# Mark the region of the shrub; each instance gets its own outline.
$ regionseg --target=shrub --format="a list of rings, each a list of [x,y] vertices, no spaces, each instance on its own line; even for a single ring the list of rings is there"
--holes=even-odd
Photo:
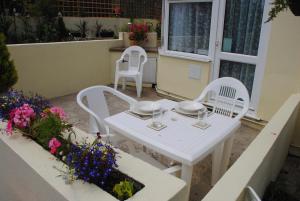
[[[126,181],[121,181],[120,183],[115,185],[113,189],[113,192],[117,195],[118,199],[123,200],[124,200],[133,196],[134,192],[134,187],[133,182],[132,182],[125,180]]]
[[[9,53],[5,43],[5,37],[4,35],[0,33],[0,93],[6,92],[6,91],[16,83],[18,79],[16,70],[13,62],[10,58],[10,54]]]

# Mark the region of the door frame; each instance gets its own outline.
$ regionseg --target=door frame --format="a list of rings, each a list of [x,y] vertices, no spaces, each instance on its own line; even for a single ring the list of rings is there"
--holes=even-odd
[[[219,76],[220,61],[221,59],[238,62],[250,64],[255,64],[256,66],[251,98],[250,103],[249,111],[247,115],[254,118],[257,118],[257,112],[259,104],[261,93],[262,82],[264,75],[266,60],[271,29],[271,22],[265,23],[268,18],[268,14],[271,8],[271,0],[265,0],[264,7],[260,36],[258,52],[257,56],[244,55],[240,54],[223,52],[221,51],[222,45],[224,24],[225,16],[226,0],[223,1],[221,0],[219,4],[219,12],[217,28],[217,32],[215,44],[215,51],[214,58],[212,64],[212,69],[210,77],[210,81],[216,80]]]

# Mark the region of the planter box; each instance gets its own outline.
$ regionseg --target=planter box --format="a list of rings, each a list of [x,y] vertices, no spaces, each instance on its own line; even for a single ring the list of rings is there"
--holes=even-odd
[[[1,160],[0,165],[0,194],[1,200],[14,201],[28,200],[33,201],[109,201],[117,201],[117,199],[93,184],[83,183],[83,181],[79,180],[70,185],[65,184],[64,180],[57,176],[61,174],[55,167],[65,171],[63,163],[55,159],[50,153],[46,151],[40,146],[33,141],[22,136],[18,132],[12,136],[0,135],[0,156]],[[146,186],[127,201],[165,201],[169,200],[174,201],[182,201],[187,193],[186,185],[183,181],[173,176],[169,175],[150,165],[117,149],[120,157],[118,161],[119,166],[119,170],[145,185]],[[75,128],[78,140],[85,136],[92,140],[93,136]],[[0,122],[0,128],[3,129],[6,125]]]
[[[157,47],[157,33],[155,32],[151,32],[147,33],[147,40],[148,38],[147,42],[144,42],[143,47],[148,48],[153,48]],[[120,40],[121,38],[123,39],[123,43],[124,47],[128,47],[130,46],[129,33],[130,32],[120,32],[119,35]]]

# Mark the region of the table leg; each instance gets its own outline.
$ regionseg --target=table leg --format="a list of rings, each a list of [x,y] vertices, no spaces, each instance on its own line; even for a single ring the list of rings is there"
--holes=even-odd
[[[220,178],[221,166],[223,154],[224,143],[222,143],[216,147],[212,155],[212,169],[211,184],[212,186],[215,185],[219,178]]]
[[[232,150],[233,143],[234,141],[234,137],[236,136],[232,135],[230,138],[225,141],[223,153],[223,157],[221,167],[220,177],[226,172],[229,165],[230,158]]]
[[[192,179],[193,170],[193,166],[182,164],[181,179],[182,179],[186,182],[187,186],[187,192],[186,199],[183,201],[188,201],[190,196],[190,191]]]

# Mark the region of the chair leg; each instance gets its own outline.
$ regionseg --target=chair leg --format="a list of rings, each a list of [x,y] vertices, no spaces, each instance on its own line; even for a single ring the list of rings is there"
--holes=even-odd
[[[136,81],[137,96],[138,97],[140,98],[141,97],[142,87],[142,81],[140,77],[139,77],[135,79]]]
[[[117,90],[119,77],[117,76],[115,76],[115,78],[114,89]]]
[[[124,76],[122,79],[122,90],[125,90],[126,88],[126,78]]]

